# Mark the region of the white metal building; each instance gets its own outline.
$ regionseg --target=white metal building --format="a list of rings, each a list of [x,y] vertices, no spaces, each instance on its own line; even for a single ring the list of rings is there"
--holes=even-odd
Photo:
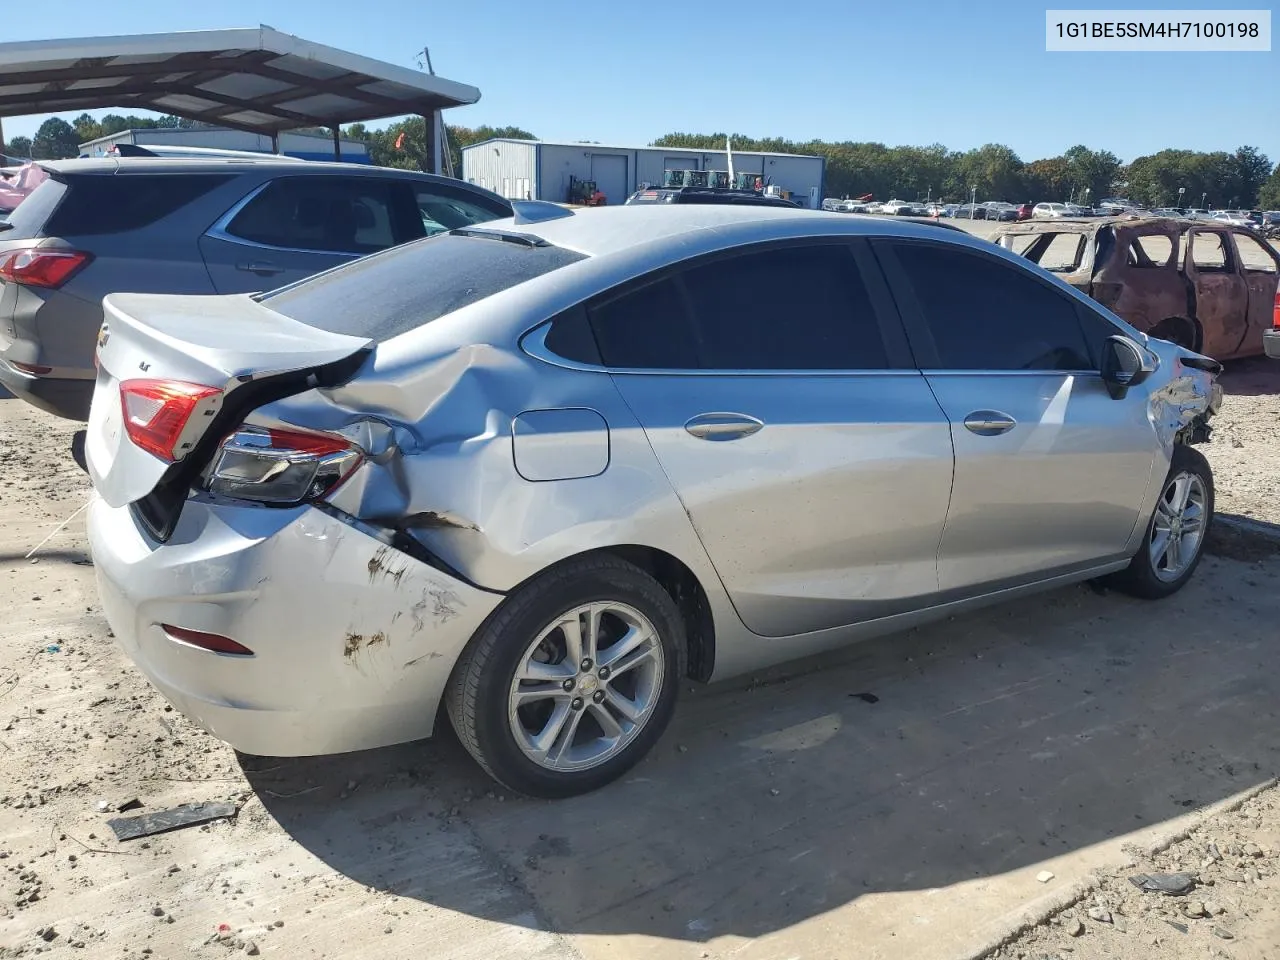
[[[663,147],[625,147],[586,143],[558,143],[500,138],[469,145],[462,149],[463,178],[512,199],[532,199],[559,202],[567,200],[571,177],[594,181],[610,205],[622,203],[643,184],[661,185],[665,170],[728,170],[726,152]],[[735,172],[759,173],[767,184],[773,184],[790,194],[790,199],[816,209],[821,199],[826,160],[819,156],[732,151]]]
[[[120,143],[140,145],[213,148],[274,153],[271,135],[227,128],[145,128],[126,130],[79,144],[80,155],[103,156],[113,145]],[[330,161],[334,159],[333,143],[330,137],[284,131],[278,135],[279,153],[300,159]],[[342,138],[339,142],[341,159],[348,162],[371,163],[365,143]]]

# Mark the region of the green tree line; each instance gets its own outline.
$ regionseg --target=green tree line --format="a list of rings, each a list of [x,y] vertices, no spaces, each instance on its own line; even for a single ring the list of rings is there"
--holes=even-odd
[[[1280,169],[1255,147],[1242,145],[1233,152],[1166,149],[1122,164],[1114,153],[1077,144],[1059,156],[1025,161],[1007,145],[991,143],[966,151],[953,151],[941,144],[891,147],[878,142],[793,141],[775,137],[755,138],[733,134],[732,143],[737,150],[821,155],[826,159],[826,191],[829,196],[858,196],[870,193],[877,198],[914,200],[931,197],[964,202],[975,192],[979,200],[1001,199],[1013,202],[1086,201],[1119,194],[1151,206],[1188,206],[1280,209]],[[44,120],[34,138],[12,137],[5,153],[42,159],[76,156],[78,144],[127,129],[205,126],[197,122],[172,116],[152,118],[107,113],[99,122],[86,113],[69,122],[57,117]],[[376,129],[359,122],[341,130],[346,138],[365,142],[375,165],[428,170],[430,159],[423,118],[412,117]],[[494,137],[536,139],[530,132],[518,127],[445,125],[455,174],[462,174],[461,148]],[[652,145],[719,151],[724,149],[726,134],[670,133],[654,141]],[[323,127],[300,130],[328,136]]]
[[[734,134],[731,141],[737,150],[822,155],[826,160],[826,191],[829,196],[859,196],[870,193],[878,199],[922,200],[928,196],[966,202],[974,191],[978,200],[1021,202],[1098,200],[1107,196],[1125,196],[1151,206],[1179,206],[1179,187],[1183,188],[1182,206],[1199,206],[1203,195],[1205,204],[1228,208],[1280,207],[1280,169],[1255,147],[1243,146],[1231,153],[1166,150],[1122,164],[1113,152],[1076,145],[1056,157],[1024,161],[1008,146],[992,143],[966,151],[952,151],[941,144],[890,147],[878,142],[796,142],[779,138],[758,139]],[[672,133],[655,140],[653,145],[723,151],[727,135]]]
[[[59,117],[48,118],[40,125],[34,137],[16,136],[0,147],[0,151],[12,156],[39,159],[60,159],[78,156],[79,144],[130,129],[198,128],[210,125],[172,115],[154,118],[131,115],[106,114],[99,122],[86,112],[69,122]],[[366,142],[373,164],[410,169],[428,169],[430,164],[424,120],[419,116],[395,122],[381,129],[372,129],[360,122],[343,128],[342,135],[348,139]],[[454,171],[461,176],[461,147],[495,137],[535,139],[529,132],[517,127],[467,127],[446,125]],[[327,128],[313,127],[293,131],[327,137],[332,133]]]

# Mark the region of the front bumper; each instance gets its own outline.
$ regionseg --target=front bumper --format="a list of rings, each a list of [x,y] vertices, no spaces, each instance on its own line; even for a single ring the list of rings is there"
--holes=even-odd
[[[1280,329],[1272,329],[1263,332],[1263,347],[1265,355],[1269,358],[1274,359],[1280,359]]]
[[[275,510],[196,499],[189,500],[171,540],[159,545],[138,527],[130,511],[95,500],[89,511],[88,530],[102,605],[119,644],[163,695],[200,726],[242,752],[270,756],[307,756],[371,748],[430,736],[442,693],[456,659],[477,628],[503,598],[457,581],[330,515],[310,507]],[[224,635],[255,651],[252,657],[220,655],[173,639],[160,624]]]
[[[95,383],[94,379],[82,379],[36,376],[17,369],[4,360],[0,358],[0,384],[16,397],[54,415],[75,421],[87,421]]]

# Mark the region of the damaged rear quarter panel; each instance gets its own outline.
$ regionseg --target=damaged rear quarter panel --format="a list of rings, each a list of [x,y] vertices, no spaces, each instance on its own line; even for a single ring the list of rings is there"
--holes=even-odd
[[[505,348],[483,341],[479,334],[460,335],[439,320],[423,329],[412,349],[389,349],[384,343],[356,381],[334,390],[315,390],[266,406],[253,415],[254,422],[302,425],[356,436],[376,422],[375,434],[394,438],[330,498],[335,507],[367,522],[404,528],[450,567],[485,589],[506,591],[562,559],[610,545],[646,545],[673,554],[693,569],[715,605],[720,582],[638,423],[606,373],[564,369],[530,357],[513,342]],[[607,426],[607,466],[597,475],[564,480],[531,481],[518,473],[513,442],[513,425],[525,410],[592,410]]]

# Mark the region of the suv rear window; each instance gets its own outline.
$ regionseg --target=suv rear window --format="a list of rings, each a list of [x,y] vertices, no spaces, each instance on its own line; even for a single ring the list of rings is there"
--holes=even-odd
[[[448,233],[381,252],[258,297],[266,306],[288,317],[330,332],[387,340],[495,294],[585,258],[584,254],[551,245],[532,246],[525,243]]]
[[[70,237],[123,233],[150,225],[230,180],[231,176],[214,174],[84,174],[63,178],[69,192],[46,224],[43,231],[46,235]]]

